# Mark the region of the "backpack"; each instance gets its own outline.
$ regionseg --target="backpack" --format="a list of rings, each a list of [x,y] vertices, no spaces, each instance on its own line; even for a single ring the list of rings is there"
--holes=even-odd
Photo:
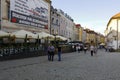
[[[54,52],[55,49],[54,46],[51,46],[50,48],[50,52]]]

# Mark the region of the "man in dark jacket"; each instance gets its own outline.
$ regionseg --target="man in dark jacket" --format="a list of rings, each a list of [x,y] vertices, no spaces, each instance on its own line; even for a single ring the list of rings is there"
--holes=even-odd
[[[58,46],[58,61],[61,61],[61,56],[62,50],[61,46]]]

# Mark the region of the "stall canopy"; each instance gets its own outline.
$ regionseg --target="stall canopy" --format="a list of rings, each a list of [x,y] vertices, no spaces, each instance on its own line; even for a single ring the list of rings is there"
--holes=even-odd
[[[58,38],[62,40],[66,40],[68,39],[62,36],[57,35],[56,38]]]
[[[0,37],[8,37],[9,35],[10,34],[1,30],[0,31]]]
[[[22,39],[27,38],[32,38],[30,39],[34,38],[32,39],[37,39],[37,35],[36,35],[33,33],[28,31],[22,30],[21,30],[11,33],[11,36],[15,36],[15,38],[24,38]]]
[[[41,40],[42,37],[43,38],[54,38],[54,36],[45,32],[40,32],[42,33],[37,33],[37,34]]]
[[[102,46],[103,46],[106,44],[104,43],[99,44]]]

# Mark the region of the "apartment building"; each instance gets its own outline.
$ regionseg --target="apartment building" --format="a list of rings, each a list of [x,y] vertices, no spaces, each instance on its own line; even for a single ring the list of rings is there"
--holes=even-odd
[[[51,8],[51,22],[50,29],[50,33],[54,35],[57,34],[55,35],[60,35],[60,15],[57,10],[58,9],[55,9],[52,5]]]
[[[33,32],[39,32],[44,31],[49,32],[50,19],[49,15],[50,17],[50,7],[51,1],[49,0],[0,0],[1,4],[1,24],[0,29],[5,31],[8,32],[13,32],[19,30],[23,30],[21,29],[27,30]]]

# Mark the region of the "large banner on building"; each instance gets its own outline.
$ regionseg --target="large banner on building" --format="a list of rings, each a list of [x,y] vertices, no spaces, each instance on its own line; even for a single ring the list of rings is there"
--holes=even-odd
[[[0,30],[1,28],[1,21],[2,23],[1,14],[1,0],[0,1]]]
[[[44,2],[46,1],[40,0],[10,0],[10,18],[11,22],[16,23],[27,25],[32,26],[43,28],[48,25],[48,15],[49,17],[48,8],[48,3]]]

